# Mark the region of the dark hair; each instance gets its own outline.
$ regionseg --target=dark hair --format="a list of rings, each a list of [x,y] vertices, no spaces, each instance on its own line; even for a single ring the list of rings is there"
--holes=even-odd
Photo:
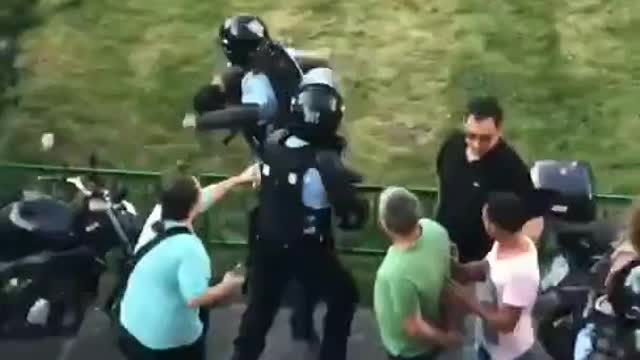
[[[218,110],[223,109],[225,105],[226,101],[226,97],[224,92],[219,85],[206,85],[199,89],[193,99],[193,107],[195,112],[199,115],[201,115],[206,112]]]
[[[226,68],[222,75],[222,83],[223,85],[227,103],[232,104],[240,104],[242,99],[242,80],[245,74],[245,72],[241,67],[237,66],[233,66]]]
[[[521,200],[516,194],[508,192],[496,192],[489,195],[486,209],[488,220],[503,230],[509,232],[514,233],[520,231],[527,220],[526,212],[523,204]]]
[[[186,174],[182,171],[178,170],[177,172],[173,172],[166,175],[163,180],[162,191],[160,197],[160,202],[162,209],[162,220],[168,220],[181,221],[186,219],[193,208],[199,200],[199,189],[194,177]]]
[[[493,96],[481,96],[472,98],[468,103],[467,108],[467,117],[471,115],[479,121],[491,119],[492,118],[497,128],[501,125],[503,120],[503,111],[499,104],[498,100]]]

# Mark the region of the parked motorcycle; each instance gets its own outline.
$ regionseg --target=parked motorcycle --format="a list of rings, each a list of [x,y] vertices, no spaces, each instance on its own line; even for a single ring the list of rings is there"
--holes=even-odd
[[[62,181],[75,187],[77,194],[73,202],[67,203],[42,194],[28,194],[0,209],[0,338],[16,338],[54,336],[74,334],[82,323],[87,307],[95,300],[100,276],[105,269],[107,255],[114,249],[120,249],[126,254],[130,254],[141,229],[141,225],[134,206],[125,200],[127,190],[122,188],[114,192],[80,177],[70,178],[55,178],[40,177],[39,180],[51,180]]]
[[[597,211],[594,195],[594,179],[588,163],[580,162],[541,161],[534,164],[531,173],[534,184],[538,189],[546,192],[551,199],[548,214],[544,219],[544,228],[541,238],[544,254],[541,260],[541,293],[536,304],[535,313],[538,320],[537,336],[547,353],[555,359],[572,359],[576,335],[583,325],[583,312],[593,295],[604,282],[608,269],[608,259],[613,249],[612,244],[618,237],[619,229],[613,221],[596,218]]]

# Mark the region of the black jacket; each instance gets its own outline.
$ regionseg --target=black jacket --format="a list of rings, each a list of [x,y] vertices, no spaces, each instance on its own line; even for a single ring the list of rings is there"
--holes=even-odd
[[[480,159],[472,162],[467,161],[465,136],[461,133],[455,133],[448,138],[441,148],[437,158],[437,172],[439,180],[439,198],[436,218],[448,231],[451,239],[458,247],[461,261],[481,260],[490,250],[492,243],[485,231],[481,216],[482,208],[487,200],[489,193],[496,191],[506,191],[516,193],[528,204],[535,194],[528,167],[513,149],[502,139],[497,145]],[[532,205],[530,217],[535,216]]]

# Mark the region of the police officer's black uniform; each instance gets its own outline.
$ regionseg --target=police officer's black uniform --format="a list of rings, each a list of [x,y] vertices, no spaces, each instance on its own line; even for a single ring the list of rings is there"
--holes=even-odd
[[[299,116],[286,131],[272,133],[264,146],[261,165],[260,208],[256,222],[258,237],[254,246],[253,264],[249,270],[252,281],[250,285],[248,305],[244,314],[235,346],[234,360],[257,360],[265,345],[265,337],[278,310],[284,289],[292,278],[299,279],[306,291],[319,293],[328,305],[320,354],[320,359],[343,360],[346,355],[346,346],[352,320],[358,298],[355,284],[350,274],[341,264],[334,251],[324,244],[333,241],[332,226],[332,214],[338,215],[339,226],[347,230],[360,228],[366,219],[367,203],[358,199],[353,184],[354,174],[343,166],[336,152],[330,144],[335,144],[335,132],[341,116],[341,105],[339,95],[332,87],[321,85],[307,85],[293,103],[293,114]],[[306,206],[302,197],[305,175],[310,168],[317,168],[332,207],[315,209]],[[289,147],[286,143],[291,136],[307,141],[311,145],[299,147]]]
[[[285,126],[291,116],[289,112],[291,100],[297,93],[302,75],[301,67],[305,68],[304,64],[298,64],[297,60],[293,59],[284,47],[270,40],[269,34],[265,24],[260,18],[253,16],[234,16],[226,20],[220,27],[218,40],[229,62],[225,75],[232,74],[226,78],[240,80],[236,73],[244,73],[253,71],[267,75],[274,91],[278,105],[277,117],[267,124],[260,123],[256,106],[244,104],[220,111],[211,112],[200,117],[197,126],[200,130],[216,129],[228,127],[240,130],[256,155],[261,158],[266,135]],[[313,294],[303,293],[295,297],[294,311],[291,318],[292,334],[295,339],[314,340],[316,336],[313,324],[313,312],[318,299]],[[195,109],[204,108],[210,111],[219,109],[211,108],[208,103],[216,99],[215,86],[206,86],[198,92],[194,100]],[[253,245],[258,234],[257,219],[259,207],[249,213],[249,256],[247,260],[248,268],[252,263]],[[327,144],[327,149],[332,148],[337,152],[341,152],[344,146],[340,140],[333,144]],[[225,84],[225,92],[230,88],[239,89],[241,84]],[[322,244],[333,250],[333,241],[328,239]],[[310,66],[305,66],[308,71]]]

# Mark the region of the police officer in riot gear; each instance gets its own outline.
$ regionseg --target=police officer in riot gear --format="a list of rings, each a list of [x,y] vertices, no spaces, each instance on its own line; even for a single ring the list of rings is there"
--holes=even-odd
[[[303,71],[320,66],[328,66],[328,61],[314,53],[287,48],[271,40],[266,25],[258,16],[234,16],[225,20],[218,31],[218,42],[228,60],[228,66],[222,76],[222,91],[227,98],[225,110],[220,110],[209,105],[212,99],[219,99],[220,89],[217,85],[207,85],[199,91],[194,99],[194,108],[208,110],[209,114],[198,111],[199,118],[192,124],[200,130],[227,128],[233,129],[232,134],[224,140],[226,144],[236,133],[241,132],[256,155],[260,158],[261,148],[268,133],[283,126],[290,118],[290,100],[298,90]],[[315,342],[317,337],[313,324],[313,312],[318,299],[307,293],[295,297],[294,310],[291,319],[293,339]],[[255,222],[258,208],[250,212],[249,229],[249,238],[250,248],[257,234]],[[247,262],[250,266],[252,250]],[[333,244],[325,244],[331,248]]]
[[[222,127],[232,129],[236,133],[241,131],[253,151],[259,154],[259,147],[266,135],[266,124],[270,124],[279,118],[278,109],[282,107],[281,102],[276,96],[277,85],[271,78],[272,76],[258,67],[267,61],[262,61],[264,51],[258,51],[271,42],[267,28],[263,21],[255,16],[234,16],[226,19],[219,29],[218,34],[218,41],[228,61],[228,66],[222,74],[224,92],[228,97],[227,106],[222,110],[210,112],[204,115],[204,119],[213,119],[212,122],[229,121],[235,125]],[[194,100],[200,98],[209,98],[211,93],[216,91],[214,83],[205,86],[198,91]],[[209,122],[200,120],[188,125],[195,126],[201,130],[217,129],[207,126]],[[301,78],[300,70],[294,67],[291,72],[293,77]],[[237,91],[240,99],[233,98]],[[251,121],[240,124],[246,118]],[[228,78],[232,81],[223,81]]]
[[[270,40],[269,32],[266,25],[263,20],[256,16],[244,15],[228,17],[219,28],[218,41],[230,65],[248,69],[252,66],[252,55],[264,41]]]
[[[289,101],[297,92],[303,73],[313,68],[329,66],[328,60],[318,54],[285,47],[271,39],[265,23],[257,16],[242,15],[227,18],[219,28],[217,41],[222,49],[228,61],[228,65],[221,78],[234,79],[242,84],[234,84],[222,81],[225,88],[241,89],[241,106],[233,106],[225,111],[212,113],[198,121],[198,127],[203,130],[225,128],[231,128],[237,131],[241,130],[250,145],[257,153],[267,134],[275,128],[282,127],[289,117]],[[209,97],[208,93],[215,92],[214,85],[207,85],[199,90],[196,97]],[[237,77],[233,73],[243,73],[244,77]]]
[[[277,128],[282,127],[289,117],[288,111],[290,99],[296,93],[302,77],[302,71],[297,62],[286,48],[270,39],[266,26],[260,18],[253,16],[236,16],[226,19],[219,29],[218,40],[229,63],[222,77],[239,79],[240,84],[231,85],[227,82],[224,87],[240,88],[241,99],[240,104],[227,106],[224,110],[210,112],[201,116],[190,125],[202,130],[231,129],[233,133],[242,132],[249,145],[258,157],[267,134]],[[208,85],[201,89],[196,96],[203,97],[202,93],[210,92],[212,86]],[[240,78],[227,76],[226,72],[240,72],[244,75]]]
[[[334,147],[342,142],[336,134],[342,115],[342,100],[331,79],[332,73],[330,69],[316,69],[306,74],[299,93],[291,102],[291,122],[283,129],[270,134],[264,146],[260,164],[261,182],[259,190],[260,208],[256,221],[258,237],[254,243],[253,265],[249,268],[251,280],[248,303],[235,344],[234,360],[257,360],[264,349],[266,335],[278,310],[285,287],[291,279],[298,279],[304,286],[305,291],[319,294],[327,303],[324,331],[320,352],[320,360],[344,360],[350,328],[358,297],[354,280],[338,259],[335,252],[324,244],[333,241],[332,214],[338,218],[338,226],[346,230],[360,229],[364,224],[368,209],[366,203],[357,197],[353,182],[358,179],[353,172],[344,167]]]

